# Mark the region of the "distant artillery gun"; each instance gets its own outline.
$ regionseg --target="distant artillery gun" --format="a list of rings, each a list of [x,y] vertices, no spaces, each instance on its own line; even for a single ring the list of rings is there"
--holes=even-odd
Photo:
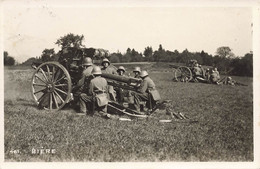
[[[174,76],[173,80],[180,82],[186,82],[195,81],[194,67],[197,62],[196,60],[190,60],[186,65],[184,64],[170,64],[169,66],[170,68],[174,68]],[[202,76],[204,77],[200,80],[204,80],[205,76],[205,71],[201,66],[202,70]],[[207,66],[207,68],[212,68],[211,66]]]

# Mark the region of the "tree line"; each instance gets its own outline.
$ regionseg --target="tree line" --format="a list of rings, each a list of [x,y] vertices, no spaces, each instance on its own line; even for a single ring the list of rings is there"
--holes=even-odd
[[[202,50],[201,52],[191,52],[186,49],[181,52],[177,50],[172,51],[164,49],[161,43],[156,51],[150,46],[146,47],[143,52],[139,52],[134,49],[128,48],[125,53],[117,52],[111,53],[110,58],[111,63],[134,62],[161,62],[182,63],[186,64],[189,60],[193,59],[197,60],[199,64],[208,66],[217,67],[219,71],[223,74],[235,75],[242,76],[253,76],[253,53],[248,53],[240,57],[236,57],[232,51],[228,46],[223,46],[216,49],[216,55],[212,55]],[[74,47],[79,48],[86,47],[81,43],[84,39],[84,35],[75,35],[70,33],[59,38],[55,43],[63,49],[67,47]],[[54,49],[43,49],[41,56],[34,57],[30,58],[21,64],[29,65],[33,62],[37,62],[38,61],[42,62],[51,61],[57,61],[59,57],[59,53],[55,53]]]

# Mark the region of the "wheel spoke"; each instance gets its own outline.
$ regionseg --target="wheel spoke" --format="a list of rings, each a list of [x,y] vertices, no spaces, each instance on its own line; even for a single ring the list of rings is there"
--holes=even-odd
[[[59,94],[54,90],[54,92],[62,102],[65,102]]]
[[[52,110],[52,102],[53,104],[52,99],[52,93],[49,94],[50,98],[50,110]]]
[[[60,89],[55,87],[55,91],[56,90],[66,95],[68,94],[64,91]]]
[[[54,86],[57,87],[67,86],[67,84],[59,84],[57,85]]]
[[[45,73],[42,69],[43,68],[38,69],[41,71],[43,75],[47,82],[49,81]]]
[[[54,82],[55,85],[57,83],[66,77],[64,74],[60,79]]]
[[[47,82],[46,82],[36,74],[35,73],[35,77],[36,77],[41,81],[47,85]]]
[[[48,79],[50,80],[51,79],[50,76],[50,70],[48,65],[46,65],[48,74]]]
[[[52,73],[52,82],[54,82],[55,69],[55,66],[53,66]]]
[[[56,97],[54,93],[52,93],[54,99],[54,103],[55,103],[57,110],[59,108],[58,103]]]
[[[41,92],[45,93],[43,91],[47,89],[45,88],[43,89],[33,93],[36,94],[40,92]]]
[[[58,78],[60,74],[60,69],[58,69],[56,73],[56,77],[55,75],[53,82],[55,82]]]
[[[43,84],[33,83],[33,85],[38,86],[46,87],[47,86]]]
[[[38,100],[39,103],[44,97],[47,93],[43,93],[45,94],[42,94],[40,98]]]

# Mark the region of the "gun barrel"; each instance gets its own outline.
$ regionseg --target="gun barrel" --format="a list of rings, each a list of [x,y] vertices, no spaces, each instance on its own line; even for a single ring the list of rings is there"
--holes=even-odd
[[[127,83],[128,85],[135,86],[139,86],[141,84],[142,80],[140,79],[129,77],[125,76],[113,75],[115,74],[102,73],[102,75],[101,76],[108,80],[111,80],[119,82]]]

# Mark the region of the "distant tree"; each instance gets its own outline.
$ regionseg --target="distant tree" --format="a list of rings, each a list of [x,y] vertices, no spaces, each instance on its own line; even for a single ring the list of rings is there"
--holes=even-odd
[[[23,62],[22,65],[32,65],[33,62],[40,62],[41,59],[38,59],[40,58],[36,56],[36,58],[32,57]]]
[[[240,58],[238,58],[232,59],[231,64],[230,63],[231,70],[230,74],[234,75],[243,76],[248,76],[252,77],[253,75],[253,54],[251,53],[246,53],[244,57]]]
[[[158,51],[160,51],[164,50],[161,44],[160,43]]]
[[[85,47],[82,43],[84,39],[84,35],[74,35],[73,33],[69,33],[69,34],[63,36],[58,39],[55,43],[56,45],[57,43],[57,45],[62,47],[62,49],[68,47],[77,47],[75,48]]]
[[[112,53],[110,56],[110,62],[115,63],[119,63],[120,61],[120,59],[117,53]]]
[[[214,60],[215,66],[219,68],[222,72],[224,74],[228,74],[229,70],[230,72],[230,68],[229,66],[231,62],[232,59],[234,59],[234,55],[235,56],[230,48],[226,46],[224,46],[217,48],[217,49],[216,53],[218,57],[215,57]]]
[[[153,61],[157,62],[162,61],[160,62],[165,62],[167,59],[166,51],[164,50],[161,44],[160,43],[158,50],[154,52],[153,57]]]
[[[4,65],[7,66],[13,66],[15,63],[15,59],[13,57],[9,56],[8,52],[6,51],[4,51]]]
[[[200,54],[200,55],[202,59],[202,64],[210,66],[214,65],[213,64],[213,56],[208,54],[209,53],[204,52],[204,50],[202,50]]]
[[[192,57],[192,53],[189,52],[188,49],[185,49],[182,53],[181,52],[177,58],[176,57],[177,62],[183,63],[187,63]]]
[[[142,61],[143,57],[142,59],[142,55],[141,55],[136,51],[134,50],[136,49],[132,49],[131,52],[131,62],[138,62]]]
[[[234,58],[234,54],[230,48],[226,46],[222,46],[222,47],[217,48],[216,54],[222,58]]]
[[[145,60],[148,61],[153,61],[152,58],[153,54],[153,50],[152,47],[148,47],[150,46],[146,47],[143,53],[144,57],[145,55]]]
[[[131,49],[129,48],[127,48],[126,52],[122,57],[121,62],[131,62]]]
[[[41,60],[44,62],[51,61],[55,54],[55,52],[53,48],[51,49],[44,49],[41,56]]]

